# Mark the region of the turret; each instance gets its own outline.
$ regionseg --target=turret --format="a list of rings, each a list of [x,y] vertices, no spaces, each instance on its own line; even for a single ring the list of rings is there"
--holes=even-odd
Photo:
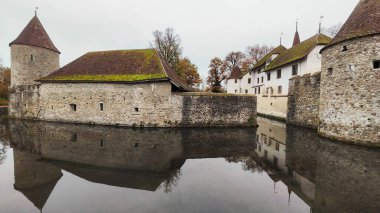
[[[335,139],[370,146],[380,147],[380,133],[379,129],[380,123],[380,29],[380,0],[360,0],[353,12],[331,43],[321,51],[322,55],[321,91],[320,98],[320,122],[319,131],[321,135]]]
[[[59,51],[55,46],[46,32],[36,14],[17,38],[12,42],[9,45],[11,49],[11,87],[14,88],[20,86],[29,86],[39,84],[34,80],[47,76],[59,68]]]
[[[295,35],[293,41],[293,46],[292,44],[293,47],[299,44],[300,44],[300,37],[298,31],[298,21],[297,19],[296,26],[296,30]]]

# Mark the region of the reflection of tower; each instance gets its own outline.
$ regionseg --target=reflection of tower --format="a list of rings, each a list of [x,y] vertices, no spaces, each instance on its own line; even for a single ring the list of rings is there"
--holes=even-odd
[[[25,152],[14,150],[14,173],[15,179],[14,188],[19,191],[33,203],[41,212],[43,208],[50,195],[59,179],[61,178],[62,174],[61,170],[58,168],[49,164],[37,160],[41,158],[37,155]]]

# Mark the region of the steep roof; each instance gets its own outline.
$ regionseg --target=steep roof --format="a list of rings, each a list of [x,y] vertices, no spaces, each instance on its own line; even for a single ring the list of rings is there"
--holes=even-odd
[[[331,38],[322,34],[318,34],[314,36],[289,49],[282,53],[267,66],[266,71],[268,71],[279,67],[305,58],[317,45],[327,45],[331,40]]]
[[[243,73],[242,73],[241,69],[237,66],[236,66],[231,73],[231,74],[228,79],[228,80],[231,79],[240,79]]]
[[[169,81],[181,90],[190,91],[194,90],[183,82],[179,77],[166,63],[159,55],[155,49],[143,49],[139,50],[120,50],[110,51],[90,52],[84,55],[49,75],[36,81],[54,83],[77,83],[81,82],[94,83],[133,83],[155,81]]]
[[[27,45],[49,49],[54,51],[60,53],[60,52],[55,46],[48,35],[37,16],[34,16],[28,24],[16,39],[9,44],[10,46],[13,44],[18,44]]]
[[[380,33],[380,0],[360,0],[360,1],[350,16],[341,29],[329,45],[330,46],[346,40],[369,35],[376,34]]]
[[[293,42],[293,46],[292,44],[293,47],[299,44],[300,44],[300,37],[298,31],[296,31]]]
[[[269,53],[262,58],[254,65],[253,69],[255,69],[262,66],[262,65],[266,65],[265,64],[268,60],[269,59],[273,56],[272,55],[276,54],[280,54],[286,51],[288,49],[281,45],[277,47]]]

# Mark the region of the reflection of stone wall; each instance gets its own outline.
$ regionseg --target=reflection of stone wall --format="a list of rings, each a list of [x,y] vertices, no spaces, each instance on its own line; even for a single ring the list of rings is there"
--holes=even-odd
[[[379,195],[380,197],[380,154],[379,150],[372,150],[351,146],[347,146],[337,143],[321,140],[321,142],[316,155],[317,159],[316,190],[315,212],[377,212],[380,208]]]
[[[40,105],[40,93],[39,86],[34,85],[32,86],[19,86],[16,88],[11,89],[10,95],[9,110],[9,114],[11,117],[24,118],[28,118],[33,119],[39,117],[40,115],[41,110]]]
[[[380,35],[374,35],[346,41],[335,45],[323,51],[322,63],[320,119],[321,123],[319,129],[320,134],[329,137],[340,140],[372,146],[380,147],[380,83],[380,69],[373,69],[373,60],[380,60]],[[343,46],[347,46],[347,51],[342,51]]]
[[[320,87],[320,73],[312,74],[306,74],[301,77],[297,76],[290,79],[289,82],[289,96],[288,105],[287,122],[293,124],[314,128],[317,128],[319,124],[319,109]]]

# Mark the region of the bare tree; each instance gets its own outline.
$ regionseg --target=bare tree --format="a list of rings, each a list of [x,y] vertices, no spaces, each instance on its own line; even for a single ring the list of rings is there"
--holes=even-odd
[[[182,53],[181,41],[179,35],[175,34],[173,29],[171,28],[166,28],[164,32],[158,31],[153,32],[154,40],[153,45],[158,51],[161,57],[173,68],[174,68],[179,60],[180,60]]]
[[[229,72],[232,72],[235,67],[238,66],[240,67],[245,57],[245,54],[243,52],[237,51],[232,51],[234,52],[230,52],[225,58],[224,62],[226,67]]]
[[[246,48],[247,57],[246,57],[250,62],[255,64],[256,63],[262,58],[274,49],[274,47],[272,46],[270,47],[266,45],[253,45],[255,46],[250,46]]]
[[[343,25],[344,24],[341,23],[337,24],[326,29],[324,29],[321,31],[332,38],[334,38],[338,33],[342,27]]]

